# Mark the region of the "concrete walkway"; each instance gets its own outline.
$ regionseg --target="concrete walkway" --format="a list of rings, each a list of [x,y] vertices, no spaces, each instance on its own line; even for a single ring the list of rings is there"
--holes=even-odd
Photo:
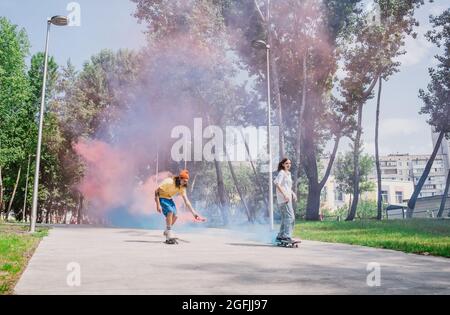
[[[15,289],[15,294],[307,294],[450,294],[450,259],[428,257],[392,251],[355,246],[308,241],[304,241],[298,249],[282,248],[249,240],[246,236],[233,232],[215,229],[201,230],[180,235],[190,242],[177,245],[164,245],[161,231],[82,227],[55,227],[40,244]],[[367,286],[367,265],[371,262],[379,263],[381,268],[381,285],[373,287]],[[79,265],[81,282],[79,286],[67,285],[76,283],[77,275],[73,276]]]

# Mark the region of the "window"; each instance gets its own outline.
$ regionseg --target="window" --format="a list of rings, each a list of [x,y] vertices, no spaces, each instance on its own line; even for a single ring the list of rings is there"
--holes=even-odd
[[[344,195],[343,193],[339,191],[335,191],[335,200],[340,201],[344,201]]]
[[[327,189],[325,189],[322,191],[321,198],[322,196],[322,201],[327,202]]]
[[[383,203],[387,203],[389,202],[388,193],[388,192],[383,190],[381,191],[382,197],[382,199]]]
[[[402,203],[403,201],[403,192],[401,191],[396,191],[395,194],[396,202],[398,203]]]

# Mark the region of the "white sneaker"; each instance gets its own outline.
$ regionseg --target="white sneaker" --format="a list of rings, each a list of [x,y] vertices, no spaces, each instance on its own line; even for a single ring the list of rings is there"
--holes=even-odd
[[[170,230],[167,230],[166,237],[167,239],[171,239],[175,238],[175,237],[174,233]]]

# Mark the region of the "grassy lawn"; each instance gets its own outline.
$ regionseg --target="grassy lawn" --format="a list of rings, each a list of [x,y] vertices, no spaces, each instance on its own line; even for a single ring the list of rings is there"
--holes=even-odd
[[[303,239],[337,243],[342,243],[390,249],[411,253],[450,257],[450,220],[416,219],[410,220],[394,220],[378,222],[374,220],[347,222],[328,221],[318,222],[312,222],[298,221],[295,230],[295,235]]]
[[[27,232],[28,226],[16,224],[6,224],[0,223],[0,295],[5,294],[12,294],[14,286],[23,271],[42,237],[47,236],[48,229],[44,228],[39,228],[37,232],[31,235]]]

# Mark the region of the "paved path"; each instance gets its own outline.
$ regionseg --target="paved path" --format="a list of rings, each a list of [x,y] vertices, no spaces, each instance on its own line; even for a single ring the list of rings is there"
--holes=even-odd
[[[178,245],[164,245],[161,231],[82,227],[55,227],[40,244],[15,289],[16,294],[450,294],[450,259],[428,257],[392,251],[355,246],[308,241],[304,241],[298,249],[281,248],[253,241],[238,233],[223,230],[211,229],[181,234],[189,242]],[[366,269],[369,262],[378,262],[381,267],[381,287],[369,287],[365,281],[369,273]],[[79,264],[81,272],[81,286],[68,286],[67,281],[69,273],[67,266],[72,262]]]

